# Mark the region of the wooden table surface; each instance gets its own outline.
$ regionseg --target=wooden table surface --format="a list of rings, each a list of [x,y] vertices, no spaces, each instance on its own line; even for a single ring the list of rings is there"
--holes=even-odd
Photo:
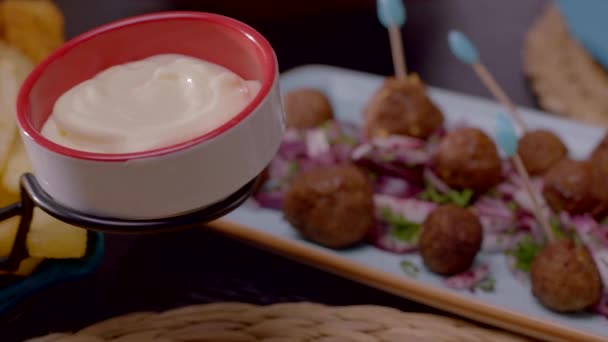
[[[276,256],[207,231],[203,228],[193,231],[147,236],[107,236],[106,255],[101,266],[88,278],[60,285],[38,294],[0,319],[0,336],[2,341],[17,341],[55,331],[72,330],[115,315],[138,310],[160,310],[196,303],[223,301],[241,301],[262,304],[289,301],[313,301],[336,305],[359,304],[375,304],[395,307],[403,310],[436,312],[429,308]],[[267,36],[277,53],[281,70],[304,64],[318,63],[334,65],[387,75],[391,73],[392,68],[387,35],[375,17],[373,1],[358,1],[352,5],[324,6],[322,1],[311,1],[311,7],[290,10],[279,5],[288,1],[255,1],[270,7],[254,10],[236,5],[221,7],[209,1],[134,1],[112,0],[99,1],[57,0],[67,16],[66,31],[69,37],[109,21],[141,13],[172,9],[202,10],[221,13],[246,21]],[[477,43],[484,60],[517,104],[534,106],[534,101],[521,70],[521,46],[523,37],[533,20],[545,6],[547,0],[506,1],[492,0],[406,0],[409,18],[404,33],[409,69],[418,73],[430,85],[487,97],[487,93],[469,69],[460,64],[448,51],[445,40],[447,31],[455,27],[465,32]]]

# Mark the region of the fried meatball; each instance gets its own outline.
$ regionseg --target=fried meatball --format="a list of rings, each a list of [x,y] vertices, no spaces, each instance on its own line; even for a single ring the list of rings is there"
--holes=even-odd
[[[571,240],[560,240],[551,243],[541,250],[532,263],[531,270],[532,293],[544,306],[557,312],[574,312],[586,309],[597,303],[601,297],[602,289],[601,279],[595,263],[587,250],[584,246],[578,246]]]
[[[544,178],[543,195],[548,205],[556,212],[565,211],[571,214],[582,214],[590,212],[600,203],[594,194],[594,186],[593,169],[590,162],[584,161],[578,161],[567,158],[564,158],[549,169]]]
[[[482,225],[477,217],[469,210],[450,204],[437,207],[429,214],[423,224],[419,245],[420,252],[426,267],[437,274],[446,275],[453,275],[469,270],[482,244],[483,234]]]
[[[305,237],[321,245],[332,248],[344,248],[361,241],[374,224],[374,212],[373,193],[371,185],[363,172],[353,165],[331,166],[321,167],[302,172],[295,176],[283,201],[283,210],[287,221]]]
[[[402,135],[425,139],[440,128],[444,121],[444,117],[440,110],[428,97],[424,85],[418,78],[411,77],[407,79],[388,78],[377,92],[373,95],[364,111],[364,133],[369,138],[381,135]]]
[[[479,193],[486,191],[498,183],[502,177],[502,164],[495,144],[492,139],[479,129],[468,127],[452,130],[443,138],[439,145],[434,159],[432,168],[440,179],[450,186],[459,189],[467,188]]]
[[[518,153],[528,173],[533,176],[543,174],[552,166],[568,154],[568,150],[557,135],[547,130],[534,130],[526,133],[519,139],[518,148]]]
[[[334,115],[330,101],[321,91],[314,89],[301,89],[286,93],[283,98],[283,103],[286,116],[287,126],[292,128],[301,129],[312,128],[317,127],[326,122],[333,119]]]

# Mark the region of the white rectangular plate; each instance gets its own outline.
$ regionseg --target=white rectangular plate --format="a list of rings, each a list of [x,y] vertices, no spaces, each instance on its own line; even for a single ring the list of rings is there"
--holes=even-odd
[[[529,287],[515,279],[507,267],[503,254],[483,254],[478,257],[489,265],[496,280],[495,292],[488,293],[478,291],[454,290],[446,288],[441,278],[425,270],[418,255],[397,255],[386,252],[369,245],[343,251],[327,249],[307,241],[297,234],[283,218],[281,212],[244,206],[233,212],[223,219],[212,224],[213,228],[295,259],[390,292],[473,319],[544,339],[575,341],[595,341],[608,340],[608,319],[597,315],[570,316],[555,314],[542,307],[532,295]],[[314,87],[323,91],[329,96],[338,118],[354,122],[361,122],[362,107],[382,82],[383,77],[327,66],[304,66],[282,74],[281,87],[283,92],[304,87]],[[443,111],[448,124],[465,120],[489,132],[494,122],[494,114],[504,109],[492,101],[429,87],[429,95]],[[585,157],[603,135],[603,130],[550,116],[535,110],[521,109],[530,127],[544,127],[553,130],[562,137],[574,157]],[[410,260],[420,267],[420,274],[415,278],[406,275],[400,267],[400,262],[405,259]]]

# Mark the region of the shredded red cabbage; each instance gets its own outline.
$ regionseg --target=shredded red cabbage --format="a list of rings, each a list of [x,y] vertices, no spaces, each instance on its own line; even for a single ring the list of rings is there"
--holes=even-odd
[[[435,203],[409,198],[411,199],[400,199],[395,197],[384,195],[374,195],[374,202],[378,212],[384,208],[388,208],[392,211],[401,215],[409,221],[421,224],[426,218],[437,206]]]
[[[430,167],[426,167],[423,172],[424,180],[426,181],[438,191],[445,194],[448,193],[453,190],[444,182],[437,176],[435,174],[431,169]]]
[[[259,192],[254,195],[255,200],[263,207],[280,210],[283,197],[292,179],[297,173],[318,167],[332,165],[349,161],[353,150],[360,142],[359,136],[355,126],[344,122],[330,122],[317,128],[300,130],[288,129],[284,134],[282,143],[277,154],[268,167],[269,177]]]
[[[422,173],[424,166],[428,164],[431,158],[431,154],[428,150],[428,146],[423,140],[402,136],[390,136],[385,138],[375,138],[367,142],[363,142],[353,150],[351,155],[352,161],[363,168],[375,173],[400,178],[405,180],[409,183],[422,187],[423,181]]]
[[[407,253],[417,250],[418,240],[422,224],[428,215],[436,206],[434,203],[410,198],[405,199],[387,195],[375,194],[374,199],[376,211],[376,219],[377,223],[368,236],[368,241],[375,246],[381,249],[398,254]]]
[[[488,277],[490,273],[489,268],[487,264],[482,264],[460,274],[455,275],[448,278],[444,280],[445,285],[450,288],[457,289],[463,289],[474,290],[477,285]]]
[[[375,224],[372,230],[368,233],[367,240],[369,243],[382,250],[397,254],[404,254],[413,252],[417,250],[417,241],[407,241],[397,238],[391,234],[391,227],[388,223],[379,221]]]
[[[481,224],[484,228],[484,232],[495,233],[503,232],[516,227],[515,213],[505,202],[498,199],[486,196],[482,196],[477,200],[473,206],[473,210],[477,214]]]
[[[374,175],[372,178],[372,182],[374,189],[374,193],[383,195],[387,195],[399,198],[410,198],[415,196],[422,191],[422,188],[415,184],[413,184],[401,178],[391,176],[383,175]]]

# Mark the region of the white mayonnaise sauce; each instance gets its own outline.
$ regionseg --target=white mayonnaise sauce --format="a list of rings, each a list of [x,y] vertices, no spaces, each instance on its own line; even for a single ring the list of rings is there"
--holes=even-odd
[[[234,117],[250,103],[260,89],[260,81],[246,81],[231,71],[216,64],[186,56],[173,54],[163,54],[109,68],[66,92],[56,101],[51,115],[40,132],[48,139],[58,144],[74,149],[92,152],[112,154],[138,152],[168,146],[195,138],[220,126]]]

